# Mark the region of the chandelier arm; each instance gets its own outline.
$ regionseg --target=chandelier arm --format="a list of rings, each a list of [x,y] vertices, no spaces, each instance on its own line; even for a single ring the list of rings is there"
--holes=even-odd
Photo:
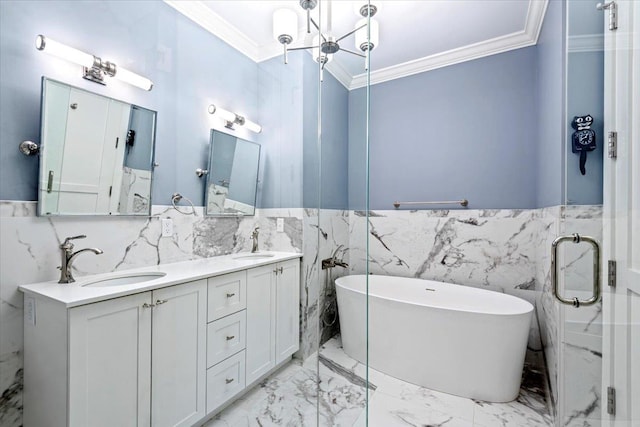
[[[318,30],[320,35],[325,42],[327,41],[326,37],[320,32],[320,29],[318,25],[313,19],[314,18],[310,18],[310,20],[313,24],[316,29]]]
[[[337,39],[334,41],[337,43],[349,36],[353,34],[359,30],[367,26],[367,24],[363,24],[363,25],[351,31]]]
[[[344,52],[348,53],[364,58],[366,58],[366,55],[361,54],[347,49],[341,48],[340,47],[340,51],[344,51]]]
[[[319,46],[308,46],[306,47],[302,46],[304,47],[289,48],[288,51],[298,50],[315,49],[319,48]]]

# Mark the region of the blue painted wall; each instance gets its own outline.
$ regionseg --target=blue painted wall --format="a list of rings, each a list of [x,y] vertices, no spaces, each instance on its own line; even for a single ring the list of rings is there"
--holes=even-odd
[[[564,188],[564,167],[565,163],[564,134],[565,130],[564,85],[564,55],[565,49],[564,42],[565,16],[563,2],[558,0],[553,0],[549,2],[536,49],[537,95],[538,101],[537,110],[538,134],[535,161],[537,165],[537,172],[535,177],[536,197],[535,195],[536,207],[545,207],[563,204],[565,199]]]
[[[18,152],[17,144],[27,138],[39,142],[40,79],[43,75],[108,96],[158,111],[156,160],[160,165],[154,176],[154,204],[168,204],[172,193],[178,191],[198,205],[203,205],[204,180],[197,178],[193,170],[206,166],[210,128],[224,129],[222,122],[207,113],[207,106],[212,103],[247,116],[263,125],[264,131],[260,136],[241,129],[236,135],[263,144],[263,177],[259,207],[302,207],[301,157],[302,123],[302,60],[294,60],[286,67],[276,65],[277,59],[258,65],[162,2],[156,1],[4,1],[0,2],[0,200],[37,200],[37,158],[27,158]],[[112,81],[105,87],[82,80],[79,67],[36,50],[34,46],[35,36],[40,33],[87,52],[95,54],[148,77],[154,82],[153,91],[147,92],[117,81]]]
[[[348,209],[348,144],[349,110],[348,105],[349,91],[329,73],[324,72],[324,78],[321,85],[322,111],[321,119],[322,123],[321,130],[321,178],[322,182],[321,191],[321,209]],[[354,120],[363,120],[363,117],[359,117]]]
[[[348,209],[348,187],[350,171],[348,162],[349,156],[348,146],[349,140],[349,91],[329,73],[325,71],[319,94],[317,84],[319,72],[318,66],[309,54],[304,54],[304,154],[303,158],[304,168],[304,208]],[[318,142],[318,109],[319,95],[321,99],[321,119],[320,146]]]
[[[571,0],[566,3],[568,12],[567,81],[567,102],[566,141],[565,150],[567,158],[566,173],[566,204],[601,204],[603,200],[603,170],[604,148],[607,143],[603,127],[604,105],[604,26],[601,12],[596,9],[597,0]],[[571,152],[571,135],[573,131],[570,122],[574,116],[590,114],[595,118],[592,128],[596,133],[596,149],[588,154],[586,166],[586,174],[582,175],[579,170],[579,155]],[[593,43],[586,48],[578,42],[584,41],[585,37]]]
[[[259,63],[258,86],[260,123],[264,125],[259,141],[262,145],[260,175],[257,206],[263,208],[302,207],[303,151],[303,129],[306,125],[303,118],[303,100],[304,89],[303,70],[303,53],[289,55],[289,63],[285,65],[281,56]]]
[[[371,86],[370,163],[370,209],[393,209],[392,203],[396,200],[413,201],[469,199],[469,208],[535,208],[535,189],[537,140],[535,68],[536,52],[534,46],[443,68]],[[364,127],[362,121],[354,118],[364,114],[366,97],[363,88],[350,94],[350,115],[351,133],[350,150],[351,184],[349,189],[350,205],[358,210],[363,206],[365,153],[362,144]]]

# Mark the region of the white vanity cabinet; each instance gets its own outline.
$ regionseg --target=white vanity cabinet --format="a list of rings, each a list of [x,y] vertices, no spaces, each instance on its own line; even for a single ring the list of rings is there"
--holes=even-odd
[[[239,263],[233,256],[207,262],[201,260],[160,266],[163,275],[150,286],[136,285],[124,289],[120,286],[91,288],[87,285],[109,279],[102,277],[85,279],[84,283],[62,285],[52,282],[21,286],[25,294],[24,427],[153,427],[198,425],[287,361],[299,347],[299,318],[300,254],[275,253],[269,261]],[[132,276],[157,272],[150,268],[123,273]]]
[[[61,305],[38,299],[38,314],[35,325],[25,324],[25,400],[41,402],[41,409],[25,409],[25,426],[111,427],[116,426],[189,426],[206,416],[204,383],[206,351],[206,279],[67,309]],[[52,349],[46,345],[49,333],[60,339]]]
[[[277,365],[291,356],[299,347],[299,287],[300,265],[299,260],[291,260],[252,269],[247,272],[247,333],[246,356],[246,383],[250,384],[257,380]]]

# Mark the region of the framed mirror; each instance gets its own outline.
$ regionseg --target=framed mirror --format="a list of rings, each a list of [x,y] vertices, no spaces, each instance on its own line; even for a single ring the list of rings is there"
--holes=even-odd
[[[137,215],[148,216],[151,212],[151,195],[156,125],[156,112],[43,77],[42,82],[41,117],[41,143],[38,200],[38,216],[79,215]]]
[[[210,136],[210,149],[207,176],[205,190],[205,214],[212,216],[250,216],[255,214],[255,209],[260,149],[261,145],[212,129]]]

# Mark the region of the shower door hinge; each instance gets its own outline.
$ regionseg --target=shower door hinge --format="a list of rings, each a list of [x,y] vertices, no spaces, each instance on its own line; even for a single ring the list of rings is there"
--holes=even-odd
[[[610,386],[608,387],[607,388],[607,413],[611,415],[615,415],[616,411],[616,399],[615,388]]]
[[[608,157],[612,159],[616,159],[617,157],[617,132],[615,131],[610,131],[608,134]]]
[[[616,287],[616,270],[617,264],[615,260],[609,260],[608,263],[608,276],[607,274],[608,279],[607,280],[608,286],[612,287]]]
[[[615,1],[611,1],[604,3],[598,3],[595,7],[599,10],[605,10],[605,9],[609,11],[609,30],[613,31],[617,29],[617,5]]]

